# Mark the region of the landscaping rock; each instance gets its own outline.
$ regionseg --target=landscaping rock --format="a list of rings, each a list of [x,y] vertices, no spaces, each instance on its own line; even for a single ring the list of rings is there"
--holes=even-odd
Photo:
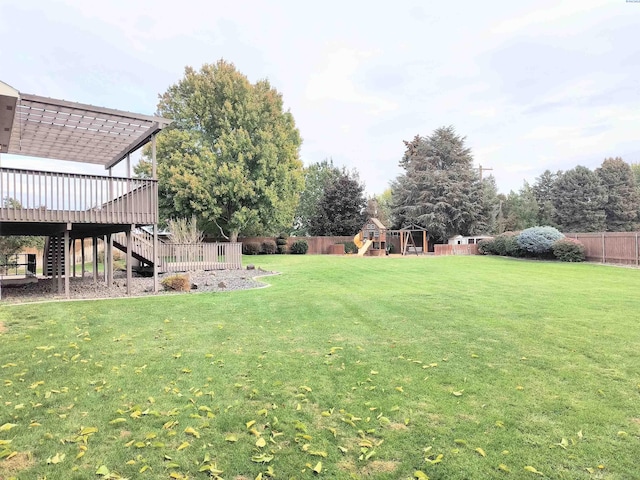
[[[218,292],[257,288],[264,285],[254,279],[266,273],[255,269],[251,271],[239,270],[200,271],[189,273],[192,289],[195,284],[194,294],[209,292]],[[70,277],[70,299],[89,299],[126,297],[126,272],[115,272],[114,276],[118,279],[109,287],[104,281],[102,275],[94,286],[92,274],[84,277]],[[14,288],[3,288],[0,304],[53,300],[61,300],[65,299],[64,293],[57,294],[57,283],[51,279],[40,277],[36,283]],[[131,296],[140,296],[155,295],[153,291],[153,277],[133,277],[131,288]],[[163,291],[161,284],[158,295],[175,295],[184,293]],[[163,278],[174,274],[163,274],[158,277],[160,283]]]

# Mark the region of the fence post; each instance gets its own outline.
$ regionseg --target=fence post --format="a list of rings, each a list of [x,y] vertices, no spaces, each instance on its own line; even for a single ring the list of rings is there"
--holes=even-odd
[[[602,238],[602,263],[606,263],[605,244],[605,236],[604,232],[601,234]]]
[[[639,254],[638,239],[638,232],[635,232],[635,256],[636,266],[638,266],[640,262]]]

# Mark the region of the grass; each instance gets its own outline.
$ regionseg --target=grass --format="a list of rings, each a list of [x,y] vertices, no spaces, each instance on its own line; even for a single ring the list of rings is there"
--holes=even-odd
[[[272,288],[249,291],[133,299],[45,304],[0,308],[0,451],[0,478],[36,479],[144,478],[218,478],[242,480],[260,478],[411,479],[418,470],[432,480],[482,478],[623,479],[640,478],[637,459],[640,448],[640,272],[634,269],[524,261],[488,257],[368,258],[316,256],[261,256],[248,259],[263,268],[279,270],[284,274],[264,279]]]

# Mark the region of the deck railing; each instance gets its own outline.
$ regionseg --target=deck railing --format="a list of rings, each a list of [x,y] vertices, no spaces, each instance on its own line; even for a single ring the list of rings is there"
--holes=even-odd
[[[85,223],[135,224],[144,225],[157,223],[157,180],[115,177],[15,169],[11,168],[0,168],[0,221],[29,222],[62,222]]]

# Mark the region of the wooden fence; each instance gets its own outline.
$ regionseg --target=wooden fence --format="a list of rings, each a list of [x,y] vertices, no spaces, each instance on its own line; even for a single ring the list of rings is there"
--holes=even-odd
[[[160,270],[164,272],[177,272],[201,270],[242,269],[242,243],[213,243],[185,244],[165,243],[159,242],[160,258]]]
[[[639,232],[604,232],[602,233],[566,233],[565,236],[579,240],[585,247],[587,260],[605,263],[635,265],[640,265],[639,246]]]
[[[469,244],[465,245],[461,244],[434,244],[434,255],[478,255],[479,253],[477,244]]]
[[[329,254],[332,245],[340,243],[353,242],[353,236],[318,236],[316,237],[289,237],[287,240],[287,250],[289,251],[294,242],[301,240],[305,240],[309,247],[307,254]],[[247,237],[240,240],[243,243],[248,243],[252,242],[260,245],[266,241],[275,242],[275,237]]]

